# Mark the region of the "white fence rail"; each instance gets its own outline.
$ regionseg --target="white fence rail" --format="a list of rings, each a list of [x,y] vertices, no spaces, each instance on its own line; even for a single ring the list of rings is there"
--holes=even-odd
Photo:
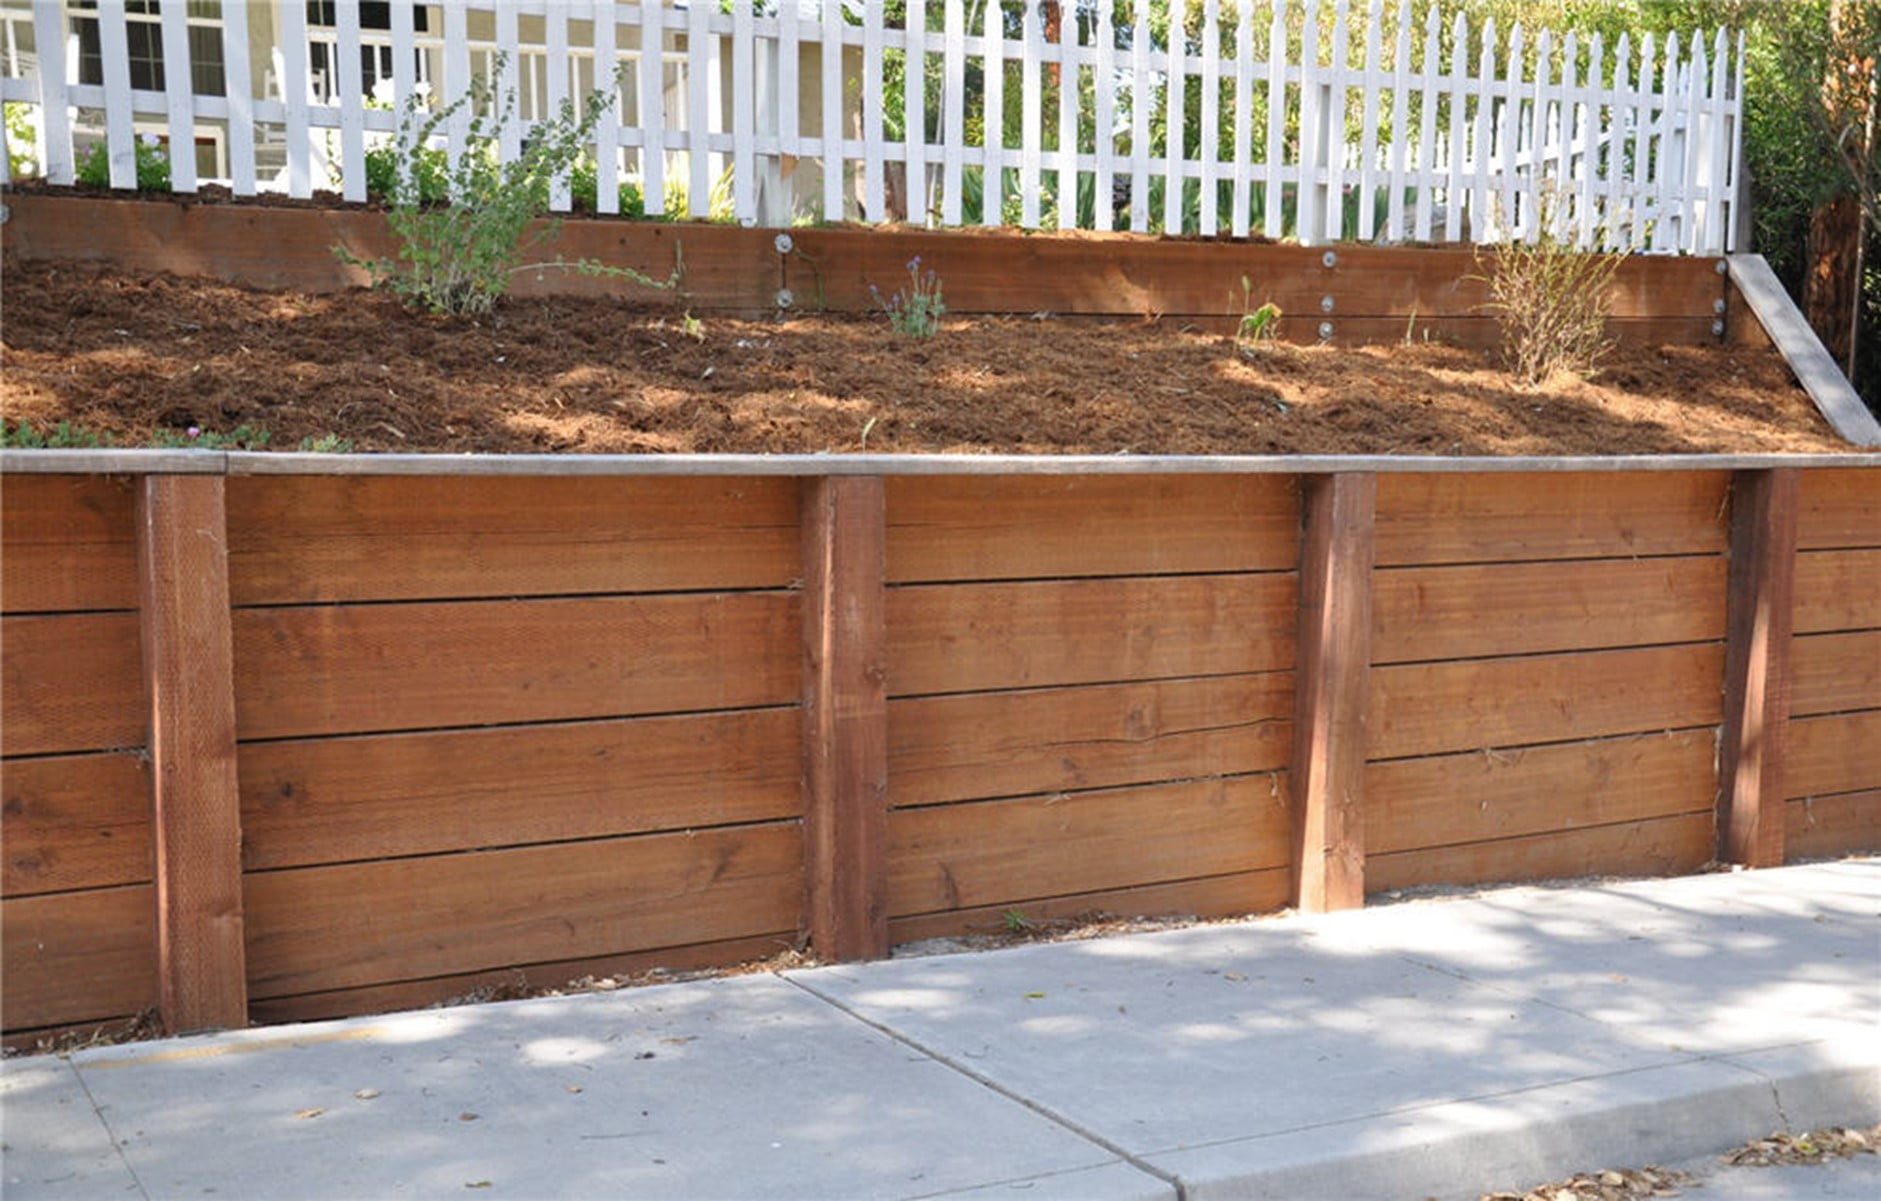
[[[367,156],[394,139],[403,104],[448,101],[503,62],[499,87],[517,90],[524,122],[499,140],[512,153],[532,121],[617,76],[593,138],[593,207],[781,226],[797,220],[911,220],[932,225],[1005,224],[1332,241],[1485,241],[1534,236],[1546,219],[1583,245],[1698,254],[1735,249],[1741,152],[1742,48],[1723,33],[1619,41],[1470,26],[1435,0],[1266,0],[1224,5],[1218,0],[910,0],[890,24],[884,4],[837,0],[693,0],[431,0],[0,0],[0,95],[13,110],[8,145],[54,183],[70,183],[87,156],[101,155],[111,187],[137,186],[139,141],[169,147],[170,188],[185,193],[212,179],[240,194],[337,188],[351,201],[367,198]],[[553,203],[564,210],[577,198],[564,180]],[[445,132],[461,146],[467,115]]]

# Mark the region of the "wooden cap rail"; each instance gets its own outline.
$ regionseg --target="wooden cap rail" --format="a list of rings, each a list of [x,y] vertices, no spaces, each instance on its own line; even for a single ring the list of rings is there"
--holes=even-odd
[[[1709,470],[1706,488],[1729,489],[1728,598],[1716,597],[1725,575],[1716,541],[1697,548],[1637,542],[1661,563],[1642,587],[1683,589],[1664,604],[1727,613],[1721,655],[1710,621],[1643,628],[1620,654],[1663,658],[1694,677],[1695,716],[1664,721],[1707,743],[1724,697],[1715,827],[1719,859],[1759,867],[1784,861],[1791,687],[1797,586],[1799,523],[1811,520],[1806,478],[1858,486],[1819,546],[1820,571],[1856,571],[1878,539],[1865,526],[1876,505],[1865,472],[1806,473],[1808,467],[1881,469],[1881,456],[1696,456],[1682,459],[1608,460],[787,458],[498,458],[277,456],[211,452],[72,451],[0,453],[6,472],[132,473],[153,820],[158,995],[165,1025],[175,1031],[244,1024],[249,1014],[244,965],[243,886],[226,474],[309,473],[798,475],[800,553],[803,926],[816,953],[833,960],[880,956],[889,950],[889,621],[885,475],[1110,472],[1289,474],[1298,485],[1298,605],[1235,603],[1236,590],[1258,589],[1270,600],[1292,590],[1292,561],[1199,570],[1229,628],[1258,610],[1297,622],[1264,678],[1291,682],[1293,751],[1288,772],[1293,904],[1310,911],[1361,905],[1367,892],[1366,789],[1369,763],[1409,753],[1367,723],[1386,671],[1403,681],[1419,661],[1506,653],[1488,647],[1452,654],[1475,561],[1550,559],[1521,586],[1554,591],[1592,550],[1556,540],[1531,551],[1487,540],[1474,560],[1458,553],[1441,607],[1403,609],[1406,584],[1378,593],[1393,605],[1394,645],[1373,647],[1373,582],[1445,566],[1431,529],[1399,501],[1385,564],[1375,513],[1384,472],[1424,472],[1401,497],[1449,486],[1440,473],[1534,473],[1531,486],[1510,477],[1472,495],[1515,496],[1523,512],[1561,506],[1607,485],[1580,479],[1571,494],[1548,493],[1555,472]],[[1870,674],[1822,686],[1820,660],[1839,646],[1876,646],[1871,611],[1815,617],[1809,715],[1881,711]],[[1715,493],[1691,506],[1708,537],[1718,539]],[[1169,676],[1251,669],[1183,662]],[[1407,627],[1417,639],[1451,639],[1420,654],[1402,649]],[[1493,661],[1519,676],[1540,658]],[[1617,508],[1627,546],[1635,547],[1633,523]],[[1615,730],[1657,729],[1658,714]],[[1453,505],[1443,521],[1477,520]],[[1278,545],[1292,535],[1290,502]],[[1495,703],[1520,706],[1517,692]]]

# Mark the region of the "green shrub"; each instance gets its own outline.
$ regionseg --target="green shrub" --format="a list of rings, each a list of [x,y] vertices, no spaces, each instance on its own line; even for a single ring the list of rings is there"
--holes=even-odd
[[[426,147],[412,152],[411,159],[417,186],[417,203],[423,207],[445,203],[449,197],[447,174],[449,165],[447,156],[442,150]],[[366,188],[369,199],[388,203],[396,191],[400,157],[396,145],[385,144],[368,149],[365,156]]]
[[[44,431],[35,428],[29,420],[22,419],[15,425],[0,417],[0,448],[21,449],[95,448],[112,446],[113,442],[109,434],[88,429],[84,426],[62,421]]]
[[[136,188],[141,191],[168,191],[171,186],[171,159],[155,136],[147,134],[135,139]],[[110,167],[108,149],[104,142],[93,145],[76,166],[75,178],[77,183],[98,188],[110,187]]]
[[[422,117],[417,96],[407,102],[394,146],[389,221],[399,248],[395,259],[364,261],[337,246],[334,251],[343,261],[367,269],[374,286],[392,291],[410,307],[457,316],[486,313],[505,292],[514,273],[554,266],[589,274],[622,277],[653,287],[676,287],[680,268],[664,284],[634,270],[589,262],[525,262],[529,250],[555,233],[554,222],[530,232],[530,223],[547,212],[552,180],[576,166],[612,89],[597,90],[588,98],[585,116],[578,115],[574,102],[565,100],[554,118],[534,124],[514,160],[502,162],[499,137],[516,117],[517,98],[513,88],[500,98],[487,78],[475,78],[466,93],[438,111]],[[471,115],[464,144],[444,166],[448,204],[425,204],[424,181],[431,138],[466,107]],[[501,76],[505,58],[496,55],[488,75]]]
[[[599,213],[598,200],[598,168],[593,158],[584,155],[570,171],[569,182],[572,204],[576,209],[592,213]],[[623,181],[618,184],[618,212],[621,216],[639,219],[645,216],[643,195],[638,185]]]

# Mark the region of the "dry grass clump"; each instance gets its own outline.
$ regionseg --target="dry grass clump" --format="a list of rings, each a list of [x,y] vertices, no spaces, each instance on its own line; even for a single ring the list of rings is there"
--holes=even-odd
[[[1560,371],[1590,378],[1612,343],[1604,336],[1611,309],[1610,288],[1624,254],[1580,250],[1565,230],[1558,204],[1544,195],[1537,218],[1538,231],[1533,241],[1512,239],[1498,247],[1486,278],[1503,343],[1503,353],[1510,373],[1523,385],[1536,386]]]

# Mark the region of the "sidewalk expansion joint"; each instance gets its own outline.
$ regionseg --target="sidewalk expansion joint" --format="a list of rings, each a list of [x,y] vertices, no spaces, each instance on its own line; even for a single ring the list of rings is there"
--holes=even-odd
[[[150,1193],[143,1183],[104,1111],[103,1107],[99,1105],[78,1065],[69,1058],[64,1058],[65,1064],[79,1084],[95,1116],[104,1130],[114,1153],[130,1177],[143,1201],[152,1201]]]
[[[1150,1163],[1111,1140],[1034,1099],[1016,1091],[946,1054],[884,1023],[868,1017],[842,1001],[794,977],[780,974],[779,978],[859,1022],[947,1068],[965,1076],[981,1086],[1035,1113],[1055,1125],[1094,1145],[1134,1168],[1170,1186],[1176,1201],[1190,1201],[1187,1190],[1179,1177]]]

